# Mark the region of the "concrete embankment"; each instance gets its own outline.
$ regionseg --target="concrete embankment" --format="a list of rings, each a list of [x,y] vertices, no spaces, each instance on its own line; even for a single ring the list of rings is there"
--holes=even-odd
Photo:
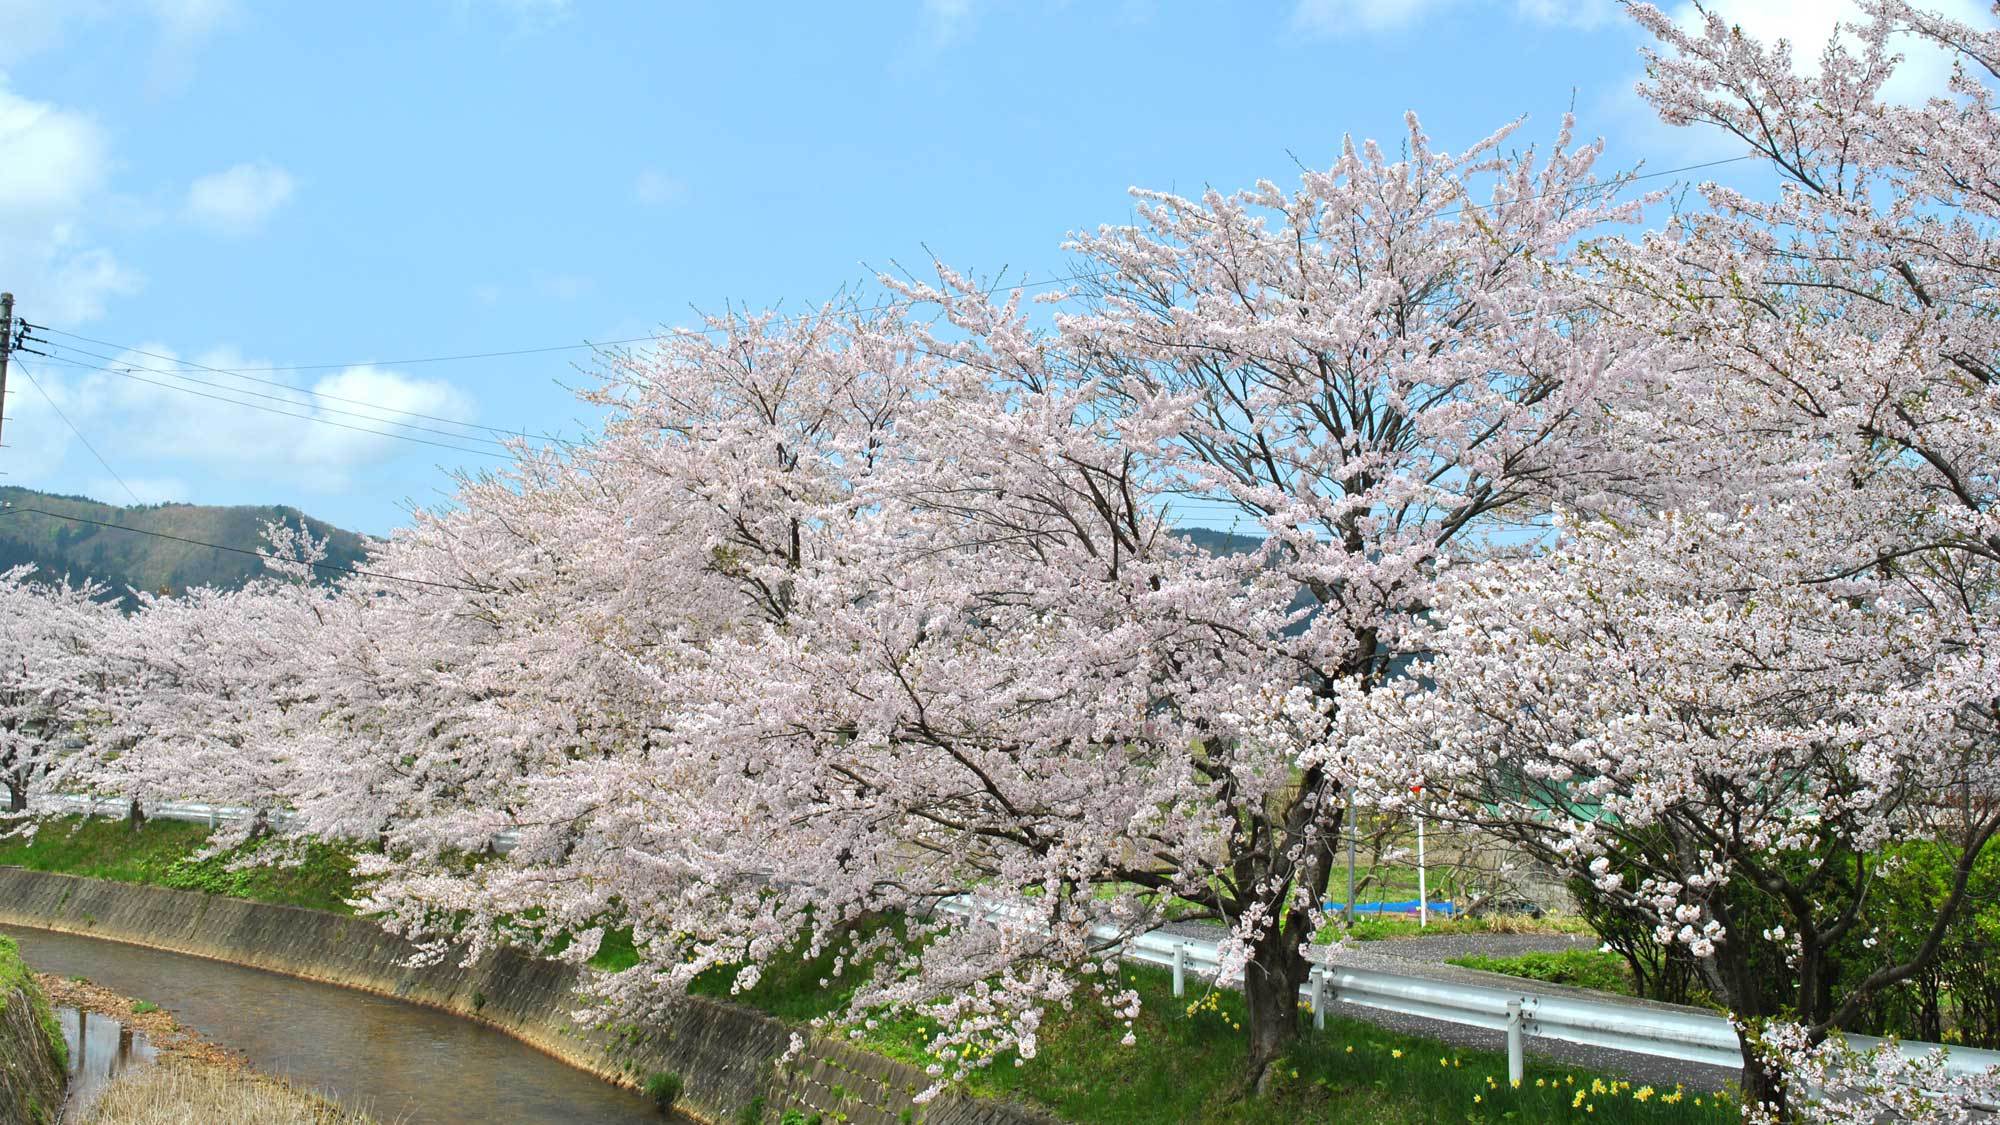
[[[12,942],[0,936],[0,1121],[39,1125],[59,1119],[66,1089],[63,1040],[44,996],[20,959]]]
[[[1023,1125],[1053,1120],[1026,1108],[950,1095],[917,1106],[912,1097],[929,1081],[914,1067],[809,1035],[805,1050],[780,1067],[794,1029],[758,1013],[692,998],[667,1019],[617,1035],[573,1023],[581,969],[503,949],[464,967],[455,955],[411,968],[412,945],[365,920],[283,906],[0,867],[0,923],[72,933],[220,960],[396,997],[490,1024],[579,1068],[629,1086],[660,1070],[681,1075],[686,1087],[677,1108],[703,1121],[734,1121],[743,1108],[762,1100],[768,1122],[788,1108],[863,1125],[921,1121],[944,1125]]]

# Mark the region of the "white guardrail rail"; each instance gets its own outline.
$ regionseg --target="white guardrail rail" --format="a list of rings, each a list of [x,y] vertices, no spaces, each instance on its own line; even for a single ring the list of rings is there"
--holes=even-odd
[[[1525,1039],[1530,1036],[1696,1064],[1739,1069],[1743,1062],[1735,1032],[1727,1019],[1719,1014],[1562,992],[1550,993],[1336,964],[1315,967],[1300,995],[1314,1014],[1315,1026],[1323,1028],[1327,1004],[1338,1002],[1506,1033],[1510,1080],[1523,1076]],[[1221,964],[1218,942],[1162,929],[1127,937],[1114,926],[1098,926],[1093,934],[1101,941],[1117,943],[1122,958],[1172,969],[1174,996],[1184,995],[1189,974],[1216,983]],[[1905,1057],[1916,1058],[1944,1048],[1948,1075],[1978,1074],[2000,1066],[2000,1051],[1902,1040],[1898,1045]],[[216,824],[255,817],[253,808],[192,802],[146,805],[147,817]],[[124,799],[65,795],[36,798],[35,807],[98,816],[124,816],[130,804]],[[1014,910],[999,905],[981,906],[962,898],[943,902],[944,911],[997,924],[1028,921]],[[267,814],[274,829],[292,828],[294,814],[274,810]],[[516,834],[504,831],[493,838],[495,850],[504,853],[514,846]],[[1849,1044],[1864,1051],[1883,1042],[1870,1036],[1848,1035]]]

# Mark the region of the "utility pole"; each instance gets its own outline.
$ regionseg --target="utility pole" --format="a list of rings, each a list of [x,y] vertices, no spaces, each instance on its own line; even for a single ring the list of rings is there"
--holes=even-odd
[[[13,311],[14,297],[11,292],[0,292],[0,431],[3,431],[6,406],[6,380],[9,355],[13,340]]]

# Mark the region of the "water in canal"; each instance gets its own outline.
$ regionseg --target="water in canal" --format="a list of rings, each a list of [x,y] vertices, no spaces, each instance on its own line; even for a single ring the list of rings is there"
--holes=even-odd
[[[663,1119],[643,1099],[566,1065],[495,1030],[430,1009],[387,998],[224,963],[82,937],[2,926],[0,933],[17,940],[25,962],[40,972],[83,977],[126,995],[158,1003],[212,1042],[242,1051],[256,1070],[281,1076],[367,1110],[382,1121],[424,1125],[461,1123],[655,1125]],[[88,1034],[97,1036],[100,1025],[93,1015]]]
[[[108,1016],[68,1007],[59,1007],[55,1011],[68,1050],[69,1064],[68,1114],[71,1120],[80,1117],[90,1109],[109,1082],[129,1069],[148,1065],[155,1059],[155,1051],[144,1035]]]

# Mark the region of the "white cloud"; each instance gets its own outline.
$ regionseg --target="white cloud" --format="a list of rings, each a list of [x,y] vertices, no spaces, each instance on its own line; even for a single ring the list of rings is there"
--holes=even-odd
[[[7,155],[0,163],[0,214],[28,211],[39,215],[71,213],[80,207],[82,200],[101,185],[106,167],[105,144],[101,130],[90,117],[54,105],[21,98],[0,85],[0,151]]]
[[[646,169],[639,174],[634,183],[634,196],[640,203],[652,206],[661,206],[679,202],[685,195],[685,185],[677,178],[655,169]]]
[[[921,0],[922,21],[932,46],[942,48],[961,41],[969,35],[976,16],[972,0]]]
[[[1374,33],[1406,27],[1447,6],[1450,0],[1298,0],[1292,12],[1291,22],[1294,29],[1314,35],[1337,36],[1353,32]]]
[[[440,418],[471,419],[475,406],[468,396],[444,380],[413,378],[372,364],[347,368],[317,381],[311,390],[325,397],[312,413],[323,419],[374,430],[406,432],[380,422],[331,412],[337,410],[414,422],[407,414],[424,414]],[[312,431],[294,452],[299,462],[341,473],[414,447],[394,439],[332,426],[300,423]],[[442,436],[419,432],[410,436],[454,444],[473,444],[470,440],[455,443]],[[356,406],[364,401],[369,407]]]
[[[56,323],[79,324],[104,317],[108,298],[135,295],[143,288],[144,278],[137,271],[125,266],[106,248],[90,248],[65,254],[59,245],[43,276],[47,287],[38,294],[38,315]]]
[[[237,19],[239,12],[238,0],[141,0],[157,24],[159,35],[154,48],[148,87],[154,95],[172,92],[187,84],[195,76],[197,52],[215,35]]]
[[[0,65],[18,61],[55,46],[64,40],[68,24],[82,14],[86,5],[80,0],[76,3],[50,3],[46,0],[0,0],[0,28],[6,28],[6,33],[0,36]]]
[[[449,428],[392,412],[402,411],[469,420],[476,409],[471,397],[447,381],[415,378],[375,365],[357,365],[319,379],[306,389],[287,390],[181,365],[173,349],[148,343],[98,370],[82,372],[39,364],[33,375],[144,500],[194,498],[184,483],[189,479],[262,491],[328,493],[351,487],[356,474],[399,455],[417,452],[451,465],[472,460],[449,450],[428,448],[386,436],[390,431],[445,444],[476,446],[470,434],[462,440],[394,427],[390,419]],[[16,481],[76,480],[94,482],[104,473],[33,391],[15,398],[6,433],[20,463]],[[221,369],[269,366],[227,348],[202,353],[194,363]],[[167,374],[177,369],[216,387],[187,382]],[[204,395],[227,396],[252,405],[232,405]],[[113,485],[104,498],[128,499]]]
[[[190,186],[185,211],[190,220],[220,233],[238,235],[251,233],[262,227],[269,216],[291,198],[296,186],[294,178],[284,169],[265,162],[240,163],[226,170],[197,178]]]
[[[541,277],[536,284],[536,288],[543,296],[557,300],[574,300],[590,293],[594,288],[594,280],[586,276],[562,273]]]
[[[101,212],[109,159],[105,135],[91,117],[53,104],[25,98],[11,92],[0,77],[0,151],[8,155],[0,164],[0,260],[7,268],[6,284],[22,298],[24,314],[41,322],[73,324],[102,315],[107,297],[135,292],[141,283],[140,275],[119,263],[109,250],[93,245],[80,226],[83,219]]]
[[[194,52],[238,17],[240,0],[0,0],[0,65],[17,62],[75,39],[71,32],[108,21],[140,16],[150,21],[158,34],[153,46],[154,86],[175,85],[191,72]]]
[[[147,5],[156,19],[165,39],[178,44],[193,45],[205,40],[232,20],[237,14],[236,0],[147,0]]]
[[[1622,17],[1622,13],[1617,0],[1515,0],[1515,13],[1522,18],[1537,23],[1587,30],[1593,30],[1612,24]]]
[[[462,15],[470,14],[473,9],[489,9],[510,17],[516,29],[524,32],[542,30],[553,26],[568,18],[573,8],[572,0],[458,0],[458,9]]]

